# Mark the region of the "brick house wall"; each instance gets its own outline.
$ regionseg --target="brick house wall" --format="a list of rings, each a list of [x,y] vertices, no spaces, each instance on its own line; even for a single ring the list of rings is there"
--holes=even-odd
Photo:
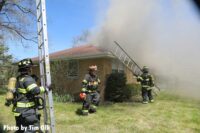
[[[98,70],[97,73],[101,81],[99,88],[101,96],[101,99],[103,102],[104,98],[104,92],[107,76],[112,73],[112,58],[104,57],[101,58],[87,59],[83,59],[65,60],[63,59],[58,62],[53,61],[52,63],[51,61],[51,67],[52,83],[57,92],[62,93],[62,94],[65,93],[70,94],[75,96],[75,98],[78,97],[79,92],[80,94],[81,84],[83,79],[86,73],[88,73],[88,66],[92,65],[96,65],[98,66]],[[69,62],[72,61],[76,61],[78,65],[78,75],[74,77],[69,77],[68,70],[69,72]],[[124,68],[124,71],[126,75],[127,79],[127,83],[133,83],[137,81],[133,78],[133,77],[132,73],[126,68]],[[39,67],[35,67],[32,72],[38,76],[39,76]],[[56,71],[54,67],[55,65],[54,63],[56,63],[56,69]]]

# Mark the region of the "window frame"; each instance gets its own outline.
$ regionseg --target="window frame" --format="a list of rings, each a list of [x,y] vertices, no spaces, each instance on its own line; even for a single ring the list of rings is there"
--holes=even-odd
[[[79,75],[79,60],[74,60],[76,59],[72,60],[69,60],[67,63],[67,78],[70,79],[78,79]],[[69,71],[73,68],[77,70],[73,70],[76,71],[77,75],[71,75],[69,74],[74,73]],[[71,64],[73,62],[77,62],[75,64],[78,66],[76,68],[72,66],[70,66],[70,62]]]
[[[125,68],[124,64],[117,60],[118,59],[113,59],[112,62],[112,73],[125,73]]]

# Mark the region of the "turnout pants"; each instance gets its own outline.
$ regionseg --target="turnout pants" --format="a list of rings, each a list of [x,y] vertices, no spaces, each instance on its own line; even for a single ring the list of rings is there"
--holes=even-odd
[[[144,88],[142,88],[142,95],[143,101],[153,100],[152,89]]]
[[[42,133],[42,131],[40,129],[40,115],[36,113],[37,112],[33,109],[27,111],[26,112],[21,114],[20,116],[16,116],[15,118],[16,122],[16,126],[20,129],[14,133],[36,133],[36,131],[40,133]]]
[[[88,110],[91,114],[92,113],[96,112],[96,109],[99,104],[100,100],[100,94],[97,92],[91,92],[93,93],[88,93],[85,100],[83,101],[83,105],[82,110],[88,112]]]

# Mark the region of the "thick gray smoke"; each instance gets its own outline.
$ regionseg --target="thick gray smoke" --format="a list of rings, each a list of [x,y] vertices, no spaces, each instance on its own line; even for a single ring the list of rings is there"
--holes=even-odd
[[[200,91],[200,20],[196,9],[190,0],[110,0],[110,5],[105,19],[98,28],[97,33],[93,38],[94,43],[99,45],[104,48],[109,49],[114,46],[114,40],[119,42],[122,46],[140,66],[146,65],[150,67],[150,68],[156,76],[162,88],[166,88],[174,90],[181,90],[182,93],[187,94],[187,93],[195,97],[199,97]]]

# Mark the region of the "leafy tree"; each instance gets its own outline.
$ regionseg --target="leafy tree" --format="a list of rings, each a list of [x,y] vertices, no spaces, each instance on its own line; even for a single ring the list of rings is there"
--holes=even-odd
[[[1,43],[0,44],[0,85],[3,86],[7,84],[7,81],[10,77],[15,75],[16,73],[16,69],[14,65],[12,65],[12,56],[8,54],[8,49],[9,51],[8,47],[7,47]]]

